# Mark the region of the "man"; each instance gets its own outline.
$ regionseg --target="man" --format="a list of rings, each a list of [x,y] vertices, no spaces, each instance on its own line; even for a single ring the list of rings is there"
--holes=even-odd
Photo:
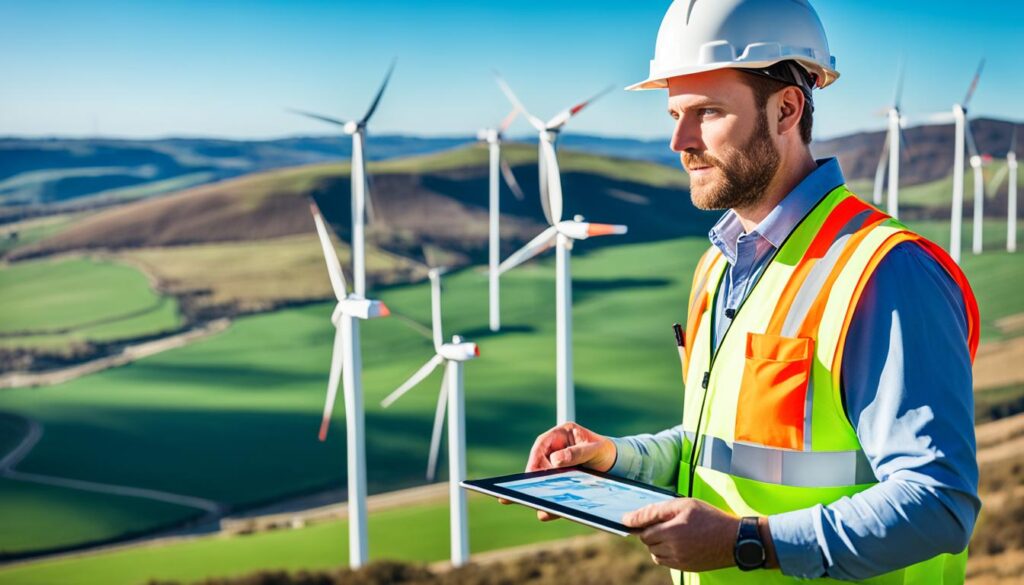
[[[809,150],[812,121],[812,89],[826,87],[838,77],[819,19],[806,0],[676,0],[668,10],[660,30],[650,78],[629,89],[668,88],[668,112],[676,122],[671,144],[690,176],[692,202],[699,208],[728,210],[710,232],[712,246],[699,262],[686,312],[684,424],[657,434],[610,439],[570,422],[537,437],[526,470],[581,465],[646,482],[670,486],[686,497],[647,507],[625,516],[654,558],[690,583],[789,582],[799,579],[826,578],[883,583],[963,583],[968,543],[978,511],[971,366],[978,339],[977,306],[964,276],[943,251],[848,192],[836,159],[814,161]]]

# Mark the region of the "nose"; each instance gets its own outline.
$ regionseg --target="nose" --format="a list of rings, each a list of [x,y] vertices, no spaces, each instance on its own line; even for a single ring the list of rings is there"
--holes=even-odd
[[[701,136],[701,132],[699,120],[694,116],[681,115],[676,121],[674,130],[671,139],[670,146],[673,151],[679,153],[686,151],[703,151],[705,148]]]

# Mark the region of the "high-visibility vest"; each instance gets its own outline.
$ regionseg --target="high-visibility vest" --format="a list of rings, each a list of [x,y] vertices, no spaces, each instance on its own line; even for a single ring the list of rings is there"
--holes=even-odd
[[[683,371],[685,390],[683,426],[684,434],[678,490],[739,516],[763,516],[827,504],[878,483],[843,407],[840,376],[844,342],[860,295],[877,265],[892,248],[903,242],[915,242],[939,262],[962,290],[969,332],[967,341],[972,362],[978,345],[979,325],[977,304],[963,272],[942,249],[863,201],[842,185],[828,194],[803,219],[771,259],[734,318],[712,356],[715,302],[728,262],[713,246],[698,263],[689,302]],[[872,579],[868,583],[964,583],[967,550],[956,555],[944,554]],[[710,584],[798,582],[776,570],[741,572],[736,567],[696,574],[673,572],[676,582]]]

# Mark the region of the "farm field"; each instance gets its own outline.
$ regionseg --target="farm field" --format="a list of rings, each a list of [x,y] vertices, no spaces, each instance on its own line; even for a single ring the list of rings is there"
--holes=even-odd
[[[215,243],[153,248],[132,249],[116,252],[115,257],[143,268],[158,279],[166,292],[177,295],[202,291],[201,298],[190,299],[193,304],[204,306],[231,306],[237,310],[249,311],[266,310],[283,301],[297,302],[330,298],[333,294],[325,270],[322,250],[315,234],[308,234],[265,240]],[[372,269],[369,274],[376,281],[385,281],[398,275],[425,273],[423,269],[404,258],[384,251],[372,245],[367,248],[367,263]],[[349,265],[350,248],[343,242],[339,249],[339,256],[344,265]]]
[[[283,569],[327,569],[347,563],[347,524],[343,521],[332,521],[294,530],[283,530],[230,538],[209,537],[165,546],[146,547],[42,564],[32,564],[0,571],[0,585],[45,585],[85,581],[113,585],[136,585],[154,578],[190,581],[213,575],[234,575],[272,567]],[[448,557],[448,509],[446,504],[413,506],[371,514],[369,521],[371,560],[400,559],[421,562],[441,560]],[[533,512],[518,506],[502,506],[490,498],[474,495],[469,498],[471,549],[474,553],[589,533],[593,530],[567,521],[540,523],[533,516]]]
[[[77,342],[114,340],[175,330],[180,324],[175,299],[161,297],[151,289],[146,277],[134,268],[110,261],[85,258],[64,258],[27,262],[9,266],[0,270],[0,346],[66,348]]]
[[[235,507],[244,507],[344,483],[344,419],[339,409],[328,443],[319,443],[315,436],[324,393],[332,333],[328,318],[332,306],[325,303],[241,319],[221,335],[122,367],[47,388],[10,390],[0,394],[0,409],[40,421],[47,433],[17,470],[161,490],[211,499]],[[645,245],[606,249],[576,258],[576,341],[579,419],[611,433],[624,434],[674,424],[681,400],[675,351],[669,331],[703,241],[678,240]],[[480,342],[483,355],[466,373],[470,473],[480,475],[518,470],[534,436],[554,423],[553,276],[549,258],[509,274],[504,286],[506,334],[486,336],[486,279],[472,269],[445,278],[446,334],[461,332]],[[363,326],[368,447],[371,493],[422,484],[439,373],[386,412],[377,403],[431,356],[431,343],[403,321],[392,317]],[[418,285],[384,290],[381,294],[395,312],[428,323],[427,287]],[[42,511],[25,505],[17,513],[31,517]],[[665,408],[646,409],[655,400]]]
[[[126,366],[53,387],[0,392],[0,409],[41,421],[47,434],[18,470],[157,489],[207,498],[239,508],[339,485],[344,481],[343,414],[338,410],[328,443],[315,441],[329,356],[331,305],[326,303],[240,319],[224,334]],[[576,377],[580,422],[607,434],[622,435],[665,428],[677,422],[681,400],[677,360],[668,325],[679,319],[694,263],[706,246],[705,239],[688,239],[606,248],[574,257]],[[518,471],[534,436],[553,424],[553,261],[548,257],[510,272],[503,280],[503,316],[506,332],[495,336],[486,331],[486,279],[474,268],[445,277],[445,333],[462,333],[481,344],[482,358],[468,365],[466,375],[470,476]],[[431,355],[430,342],[400,319],[385,319],[363,326],[370,493],[422,484],[438,373],[386,412],[377,403]],[[983,317],[983,341],[999,338],[998,318],[1024,312],[1024,301],[1012,286],[1024,277],[1024,263],[1010,261],[1003,251],[976,257],[965,253],[965,269],[978,295]],[[41,493],[13,511],[18,522],[45,520],[47,510],[58,507],[72,518],[83,501],[76,493]],[[379,294],[397,313],[429,323],[428,292],[422,284],[385,289]],[[113,509],[101,523],[126,530],[122,509]],[[474,514],[474,522],[486,522],[506,509],[495,506]],[[197,549],[210,565],[235,573],[248,567],[216,564]],[[938,222],[917,227],[940,234],[949,229]],[[42,538],[25,544],[38,549],[54,546]],[[436,558],[446,555],[448,541],[440,537]],[[989,229],[994,240],[1006,227],[995,222]],[[94,505],[87,514],[106,514]],[[49,562],[24,567],[43,570]],[[374,549],[377,558],[393,553]]]

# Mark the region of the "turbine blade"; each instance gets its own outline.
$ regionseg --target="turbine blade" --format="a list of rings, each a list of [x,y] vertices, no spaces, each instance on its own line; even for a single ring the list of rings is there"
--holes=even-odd
[[[900,153],[899,153],[901,160],[905,160],[908,162],[913,162],[913,158],[910,151],[910,143],[907,138],[901,123],[899,133],[899,143]]]
[[[364,125],[370,120],[377,108],[381,100],[383,94],[387,86],[398,59],[393,59],[383,81],[371,105],[359,123],[360,127]]]
[[[610,85],[585,100],[557,114],[546,123],[546,128],[550,130],[554,130],[562,127],[572,118],[588,106],[611,91],[615,85]]]
[[[971,99],[976,89],[985,64],[985,59],[982,58],[970,85],[968,91],[962,104],[962,107],[966,110]]]
[[[326,262],[330,280],[337,299],[340,301],[347,297],[347,284],[345,280],[342,268],[331,240],[321,213],[316,203],[311,201],[310,205],[319,239],[322,247]]]
[[[972,132],[970,120],[968,118],[964,123],[966,139],[969,155],[972,157],[980,155]]]
[[[504,118],[498,127],[498,133],[503,134],[510,126],[520,112],[520,107],[513,107],[509,114]]]
[[[986,193],[996,193],[999,187],[1009,172],[1009,165],[1004,165],[991,177],[986,190]]]
[[[529,113],[529,112],[522,104],[509,86],[496,70],[494,73],[498,84],[502,91],[506,96],[515,108],[522,112],[532,126],[539,131],[545,131],[545,126],[543,121]]]
[[[447,404],[448,386],[447,368],[443,375],[436,408],[435,413],[434,423],[432,431],[426,478],[428,482],[433,482],[436,476],[436,470],[440,452],[442,433],[444,426],[444,418]]]
[[[524,194],[519,184],[518,183],[510,165],[506,159],[503,156],[500,160],[500,169],[504,180],[513,194],[518,200],[523,201],[524,199]]]
[[[616,235],[624,235],[628,232],[628,228],[624,225],[593,223],[587,223],[587,237],[594,237]]]
[[[545,230],[499,265],[499,275],[538,255],[551,247],[557,235],[557,228],[551,226]]]
[[[432,373],[435,368],[444,360],[440,355],[435,355],[396,390],[386,397],[381,403],[382,407],[387,408],[399,398],[410,390]]]
[[[368,224],[375,224],[377,219],[377,213],[371,196],[374,189],[373,184],[373,176],[368,172],[364,172],[365,186],[364,192],[365,196],[364,198],[365,206],[366,220]]]
[[[343,358],[344,342],[342,330],[339,326],[336,331],[333,349],[331,366],[328,384],[328,390],[319,433],[319,439],[321,442],[326,441],[327,435],[340,381],[343,364]]]
[[[340,126],[344,126],[348,123],[342,120],[322,115],[304,111],[292,109],[288,109],[289,112],[317,120]]]
[[[545,177],[547,184],[547,194],[549,217],[549,222],[553,225],[561,221],[563,210],[563,198],[560,173],[554,144],[541,137],[541,150],[543,154],[545,167]]]
[[[905,63],[903,59],[901,59],[898,68],[898,74],[896,87],[893,100],[893,107],[898,110],[900,108],[905,76]]]

